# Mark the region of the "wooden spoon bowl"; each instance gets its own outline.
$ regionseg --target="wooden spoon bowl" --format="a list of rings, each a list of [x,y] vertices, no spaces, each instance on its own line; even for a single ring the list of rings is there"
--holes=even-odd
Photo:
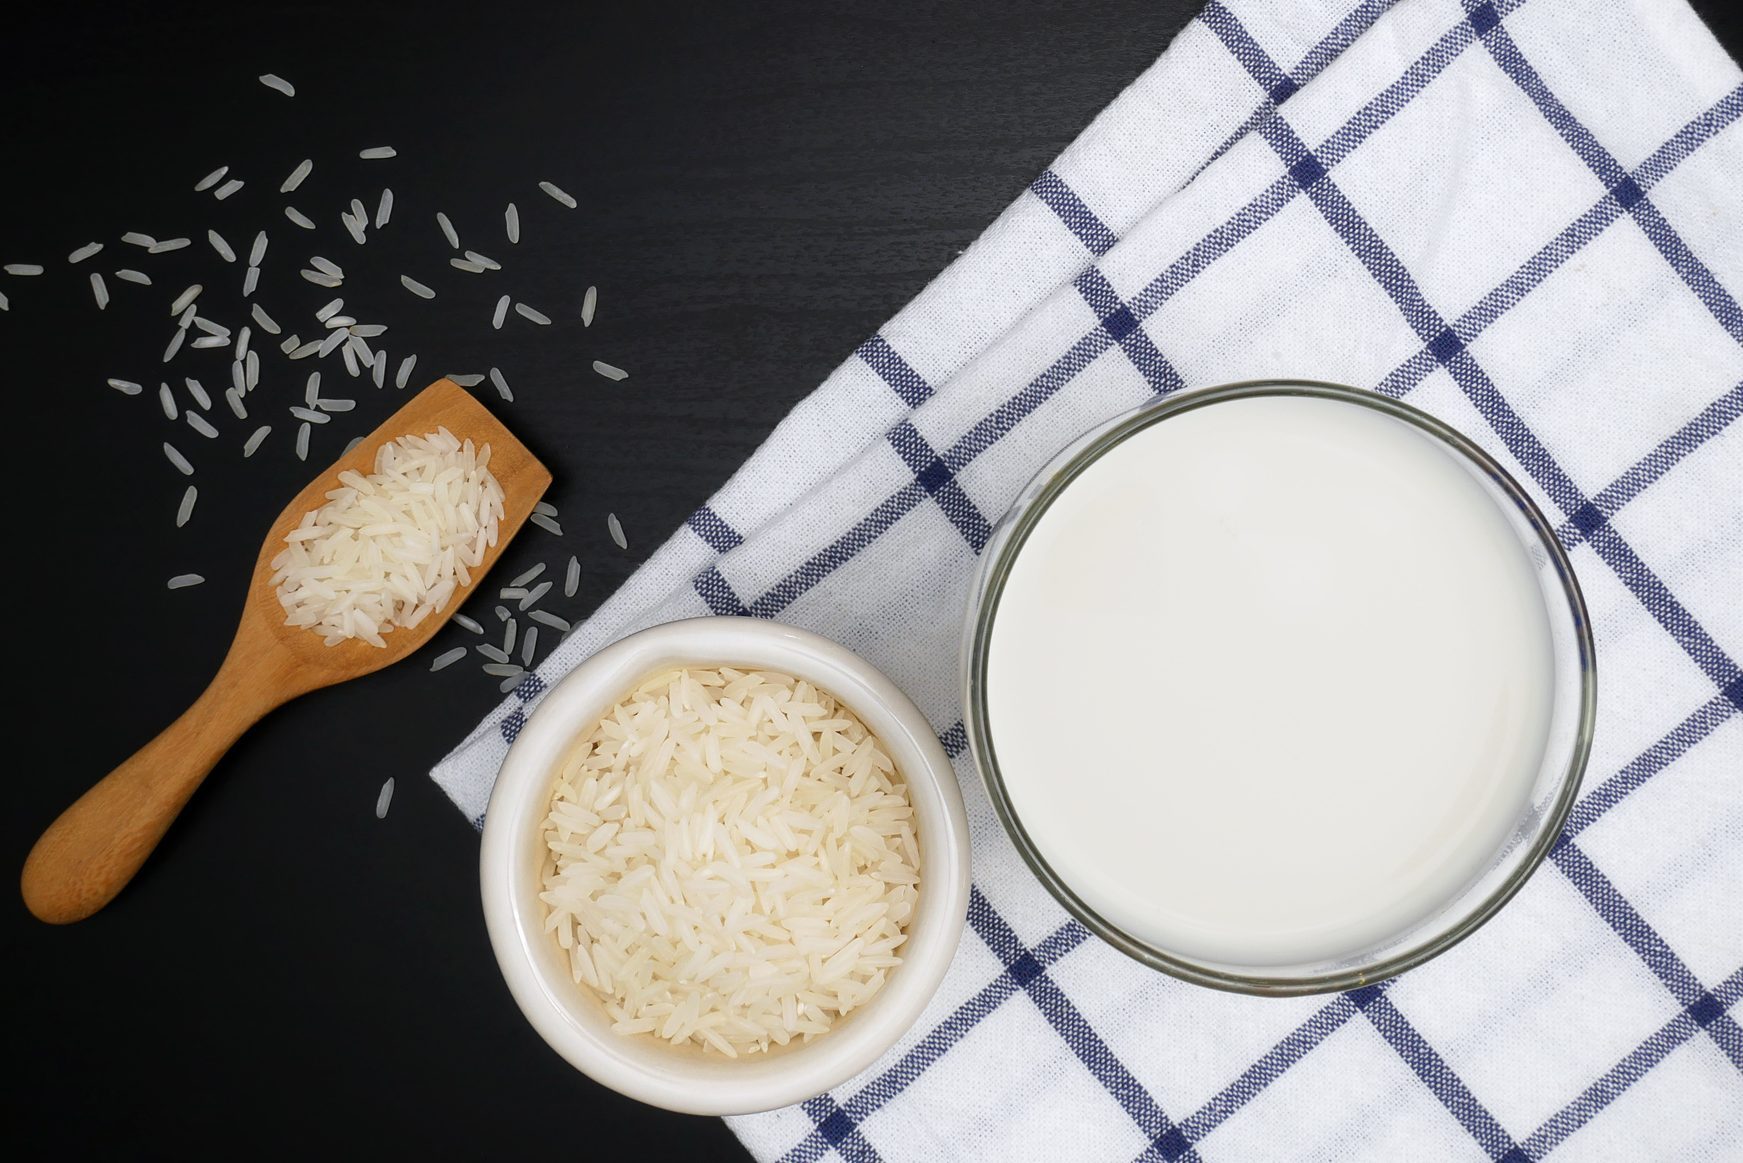
[[[211,684],[182,716],[76,801],[41,836],[27,858],[20,881],[25,904],[36,917],[49,923],[69,923],[91,916],[113,899],[138,871],[209,771],[242,733],[270,711],[303,693],[374,672],[411,654],[430,640],[491,568],[551,482],[550,473],[476,398],[445,378],[426,388],[295,496],[270,527],[257,559],[233,643]],[[498,540],[447,605],[412,628],[396,628],[384,635],[385,649],[353,638],[328,648],[317,631],[287,624],[272,582],[272,561],[285,546],[284,536],[325,500],[343,470],[371,473],[378,448],[401,435],[431,433],[439,427],[492,449],[489,467],[505,494]]]

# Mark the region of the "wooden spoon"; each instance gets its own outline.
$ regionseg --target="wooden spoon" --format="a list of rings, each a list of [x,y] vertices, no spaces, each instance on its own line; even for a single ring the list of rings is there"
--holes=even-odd
[[[550,472],[466,391],[445,378],[426,388],[304,489],[286,506],[264,539],[231,648],[208,688],[180,718],[76,801],[41,836],[27,858],[20,881],[26,905],[35,916],[49,923],[69,923],[89,917],[113,899],[137,872],[215,763],[243,732],[270,711],[303,693],[376,671],[415,652],[435,634],[494,563],[551,482]],[[402,435],[432,433],[439,426],[491,449],[490,467],[505,495],[498,542],[471,573],[473,582],[413,629],[394,628],[381,649],[354,638],[329,648],[316,631],[284,625],[284,613],[270,581],[284,535],[324,501],[344,469],[371,473],[379,446]]]

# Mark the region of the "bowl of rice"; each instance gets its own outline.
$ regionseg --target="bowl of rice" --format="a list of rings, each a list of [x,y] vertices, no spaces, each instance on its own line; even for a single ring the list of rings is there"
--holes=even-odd
[[[549,690],[516,736],[493,789],[481,847],[481,887],[488,933],[510,991],[535,1030],[566,1060],[596,1081],[643,1102],[685,1113],[725,1115],[776,1109],[827,1091],[868,1067],[912,1026],[941,983],[961,936],[969,895],[969,834],[956,776],[930,722],[888,678],[847,649],[813,634],[767,621],[724,617],[679,621],[640,631],[598,652]]]

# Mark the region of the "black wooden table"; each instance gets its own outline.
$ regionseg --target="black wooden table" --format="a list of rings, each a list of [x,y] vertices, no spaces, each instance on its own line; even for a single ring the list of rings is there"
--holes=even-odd
[[[311,309],[337,292],[359,316],[389,324],[392,355],[419,354],[416,382],[501,364],[519,398],[500,412],[555,471],[563,540],[531,530],[507,553],[502,575],[576,552],[586,571],[579,595],[552,608],[582,618],[741,463],[786,411],[948,262],[1158,53],[1197,6],[1189,0],[950,0],[894,6],[784,1],[768,4],[437,5],[396,11],[325,4],[51,6],[8,30],[1,77],[0,262],[44,262],[42,279],[0,278],[12,310],[0,316],[7,405],[31,438],[13,507],[9,627],[18,690],[4,856],[14,869],[53,815],[191,702],[222,657],[261,530],[311,471],[293,457],[287,417],[310,363],[287,364],[257,328],[272,438],[250,461],[222,402],[218,442],[164,419],[151,393],[166,374],[226,386],[229,357],[204,351],[161,365],[175,292],[202,278],[213,313],[238,326],[241,265],[219,269],[203,237],[214,226],[242,251],[263,224],[272,238],[258,301],[308,338]],[[471,662],[432,676],[427,653],[395,670],[309,697],[264,721],[222,764],[134,887],[95,920],[63,930],[32,922],[14,894],[5,910],[9,1056],[20,1084],[4,1096],[6,1141],[31,1155],[104,1149],[128,1157],[312,1156],[561,1157],[731,1157],[742,1153],[723,1123],[651,1110],[598,1087],[560,1062],[520,1018],[499,978],[480,923],[474,831],[424,773],[499,697]],[[357,397],[359,409],[318,434],[312,464],[377,423],[401,398],[348,379],[325,361],[326,392]],[[435,210],[510,269],[490,278],[447,270]],[[353,195],[373,207],[383,184],[398,197],[392,223],[357,248],[336,217]],[[200,503],[186,529],[172,523],[184,484],[158,448],[169,437],[197,460]],[[504,290],[560,317],[556,327],[489,329],[490,307]],[[345,289],[328,293],[294,276],[312,253],[346,267]],[[126,230],[194,239],[188,251],[150,256],[115,241]],[[219,163],[248,184],[224,203],[190,187]],[[440,287],[434,303],[416,301],[397,285],[403,271]],[[518,247],[503,240],[502,209],[513,198],[526,224]],[[581,201],[570,213],[537,192],[538,179],[557,181]],[[99,315],[84,277],[103,270],[115,302]],[[287,198],[277,184],[306,155],[316,174]],[[585,285],[601,288],[597,323],[574,322]],[[287,200],[319,219],[308,235],[280,216]],[[605,534],[607,511],[621,516],[631,549],[619,552]],[[146,395],[129,400],[103,386],[109,376],[144,382]],[[106,251],[69,271],[66,253],[94,238]],[[254,81],[270,70],[296,83],[288,101]],[[623,385],[591,374],[595,358],[630,369]],[[386,776],[398,787],[386,820],[372,810]],[[205,585],[169,593],[165,578],[199,571]],[[153,288],[118,283],[120,266],[148,271]],[[48,508],[31,471],[60,473]],[[358,161],[361,147],[397,147],[391,162]]]

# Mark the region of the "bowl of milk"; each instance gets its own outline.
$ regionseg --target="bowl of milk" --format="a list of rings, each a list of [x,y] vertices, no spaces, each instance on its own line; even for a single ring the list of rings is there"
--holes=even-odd
[[[1187,392],[1124,414],[1076,441],[1036,476],[1003,519],[982,558],[964,636],[965,716],[972,751],[992,804],[1025,861],[1068,910],[1099,936],[1145,964],[1200,984],[1256,994],[1297,995],[1371,984],[1425,961],[1474,931],[1509,899],[1548,853],[1574,800],[1590,747],[1595,701],[1595,654],[1573,568],[1535,503],[1498,463],[1459,433],[1418,409],[1371,392],[1310,382],[1262,381]]]

